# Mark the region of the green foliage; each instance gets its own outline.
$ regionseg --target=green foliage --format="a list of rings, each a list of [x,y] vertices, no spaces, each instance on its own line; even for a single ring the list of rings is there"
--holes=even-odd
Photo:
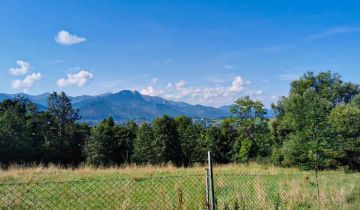
[[[251,154],[250,151],[252,146],[252,142],[248,139],[244,139],[241,143],[242,143],[239,153],[239,155],[237,159],[241,161],[246,162],[249,160]]]
[[[255,158],[259,160],[263,159],[271,154],[271,150],[270,131],[268,125],[268,120],[264,117],[266,113],[264,106],[260,101],[255,101],[246,96],[235,101],[235,103],[231,109],[231,110],[233,116],[232,120],[237,129],[237,135],[236,141],[233,148],[233,155],[232,159],[235,160],[245,162],[251,159]]]
[[[286,115],[292,120],[293,132],[287,136],[284,152],[284,165],[298,165],[302,167],[309,168],[318,167],[321,161],[321,167],[324,167],[323,163],[326,146],[330,145],[329,139],[330,141],[331,134],[328,129],[327,116],[331,108],[331,103],[326,100],[319,97],[314,90],[309,89],[301,95],[295,93],[290,95],[285,106]]]
[[[231,109],[232,115],[215,126],[207,127],[194,123],[191,118],[183,116],[173,118],[166,116],[155,119],[152,123],[139,125],[131,121],[126,124],[117,125],[111,116],[94,127],[76,122],[80,119],[79,110],[73,109],[70,99],[63,92],[59,94],[55,92],[50,95],[48,101],[48,111],[39,111],[36,105],[22,98],[0,102],[0,163],[6,165],[12,163],[52,163],[75,166],[84,161],[89,165],[104,166],[136,163],[141,164],[163,164],[171,162],[178,166],[190,166],[198,162],[203,163],[206,159],[206,151],[211,150],[215,162],[220,163],[256,161],[269,162],[284,166],[296,166],[317,171],[323,169],[344,166],[351,170],[360,170],[360,102],[359,85],[342,81],[340,75],[329,72],[314,73],[308,72],[299,79],[292,82],[289,95],[280,99],[276,104],[271,104],[277,118],[269,120],[265,116],[267,112],[262,103],[247,96],[237,99]]]
[[[351,128],[343,126],[356,123],[357,119],[350,115],[354,114],[354,109],[350,107],[346,112],[343,107],[349,107],[348,103],[353,99],[351,103],[354,108],[357,105],[359,90],[359,85],[350,83],[344,83],[341,79],[340,75],[329,72],[322,72],[316,75],[310,71],[298,80],[292,82],[291,85],[290,95],[281,99],[278,104],[273,106],[278,117],[271,123],[271,129],[273,144],[273,159],[276,163],[280,163],[287,166],[299,166],[308,169],[312,169],[319,170],[324,168],[335,167],[338,165],[335,160],[339,160],[343,155],[340,154],[344,145],[340,139],[339,135],[349,140],[347,136],[358,132],[356,126]],[[284,155],[283,160],[280,154]]]
[[[199,125],[193,124],[192,119],[188,117],[182,116],[178,116],[180,117],[175,118],[177,129],[181,150],[182,163],[186,166],[190,166],[195,163],[200,163],[205,161],[206,159],[207,145],[204,137],[205,133],[204,128]]]
[[[340,135],[346,138],[351,138],[360,136],[360,108],[359,108],[355,106],[347,105],[340,105],[333,109],[329,117],[330,122],[335,131]]]
[[[166,115],[162,117],[155,119],[152,126],[153,130],[154,137],[153,142],[153,148],[155,155],[154,162],[158,164],[163,164],[167,162],[171,162],[176,165],[180,165],[182,157],[181,152],[181,147],[179,139],[175,120]]]
[[[44,129],[44,142],[43,147],[45,154],[44,158],[46,162],[52,162],[56,163],[67,164],[72,163],[74,159],[81,160],[81,153],[68,152],[71,150],[80,151],[84,139],[76,139],[76,126],[75,122],[80,119],[79,110],[73,109],[72,105],[70,100],[64,92],[60,93],[53,92],[48,99],[48,110],[46,114],[46,125]],[[71,156],[71,154],[75,155],[79,155],[76,157]]]
[[[134,152],[133,159],[136,163],[141,164],[146,164],[148,163],[155,164],[155,154],[153,144],[153,139],[154,137],[151,125],[145,123],[139,127],[136,138],[134,142]]]
[[[6,100],[0,104],[0,159],[2,163],[7,164],[13,162],[17,162],[36,161],[36,159],[39,155],[40,151],[40,142],[38,142],[35,135],[33,135],[33,129],[36,129],[36,125],[32,126],[31,119],[37,114],[31,112],[30,108],[34,105],[30,103],[21,98],[18,98],[13,100]]]
[[[333,109],[329,117],[329,120],[334,131],[336,136],[337,149],[333,151],[334,158],[338,161],[343,165],[347,165],[350,169],[355,170],[353,169],[360,170],[360,108],[356,104],[352,103],[349,105],[341,105]]]
[[[86,162],[91,165],[98,166],[104,166],[114,164],[114,160],[116,155],[114,152],[117,145],[116,139],[114,137],[114,122],[111,117],[105,120],[104,120],[98,125],[92,128],[90,137],[86,140],[84,148],[84,153],[86,158]]]
[[[303,95],[308,89],[312,89],[321,98],[326,100],[330,102],[335,106],[342,103],[348,103],[354,96],[359,94],[359,85],[351,83],[344,83],[341,79],[341,75],[334,73],[334,74],[329,71],[325,72],[320,72],[317,76],[312,72],[308,72],[303,75],[299,80],[296,80],[291,83],[291,87],[290,94],[296,94]]]
[[[212,127],[208,128],[206,137],[210,147],[214,161],[218,163],[228,163],[232,160],[234,151],[233,147],[234,148],[238,134],[237,133],[236,127],[232,119],[226,119],[217,127]]]
[[[59,93],[58,95],[55,91],[49,96],[48,101],[48,111],[51,118],[52,122],[55,126],[54,127],[57,131],[58,135],[60,138],[66,136],[70,131],[73,127],[75,121],[79,120],[81,118],[79,115],[79,110],[72,109],[72,105],[70,100],[64,92]]]
[[[133,153],[133,144],[136,137],[138,127],[137,126],[135,122],[131,121],[130,121],[124,125],[118,126],[115,127],[115,134],[114,138],[116,139],[116,146],[117,144],[116,151],[113,152],[117,155],[117,159],[116,157],[115,162],[119,164],[124,163],[128,163],[128,165],[131,161],[131,157]]]
[[[109,117],[109,118],[104,120],[98,125],[92,128],[90,136],[86,142],[84,148],[84,153],[86,157],[86,161],[88,164],[98,166],[103,165],[122,164],[131,162],[131,158],[133,151],[133,143],[136,137],[137,129],[137,125],[131,121],[124,125],[115,125],[113,118]]]

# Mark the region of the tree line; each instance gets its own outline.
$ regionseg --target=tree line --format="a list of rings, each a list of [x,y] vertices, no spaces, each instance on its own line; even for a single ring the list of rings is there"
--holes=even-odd
[[[47,164],[52,163],[67,166],[76,166],[82,163],[97,166],[105,166],[127,164],[165,164],[170,162],[178,166],[190,166],[196,163],[203,163],[206,159],[206,151],[212,151],[214,162],[221,163],[257,161],[263,163],[270,163],[282,166],[296,166],[305,169],[322,169],[343,167],[353,170],[360,170],[360,89],[358,84],[342,81],[340,75],[328,71],[317,74],[309,72],[291,83],[289,95],[280,99],[276,104],[271,104],[276,116],[272,119],[265,118],[266,110],[261,102],[247,96],[237,99],[231,109],[231,116],[223,120],[219,125],[206,127],[196,123],[189,117],[181,116],[175,118],[167,116],[159,117],[151,122],[139,125],[132,121],[117,126],[111,116],[97,125],[92,127],[79,121],[81,117],[78,110],[73,108],[71,102],[65,93],[53,93],[49,96],[47,110],[41,111],[31,102],[23,98],[5,100],[0,103],[0,161],[3,167],[13,163],[28,164]]]

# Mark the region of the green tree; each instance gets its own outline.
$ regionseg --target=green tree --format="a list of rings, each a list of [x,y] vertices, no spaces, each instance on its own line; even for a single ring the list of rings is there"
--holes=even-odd
[[[325,167],[327,162],[329,162],[326,154],[328,149],[331,149],[331,133],[329,129],[329,125],[327,121],[327,117],[332,107],[332,103],[318,96],[318,95],[313,89],[308,89],[303,95],[295,94],[291,94],[285,106],[285,111],[288,118],[292,120],[292,124],[294,131],[289,135],[286,138],[284,146],[284,165],[298,165],[305,168],[319,169]]]
[[[182,163],[186,166],[192,165],[193,163],[200,162],[204,162],[206,159],[206,143],[204,139],[204,131],[200,125],[193,124],[192,119],[188,117],[182,116],[178,116],[180,117],[175,118],[180,145],[181,147]]]
[[[47,162],[50,162],[66,164],[72,163],[74,159],[79,159],[79,157],[72,157],[69,151],[74,149],[77,151],[81,151],[81,145],[75,137],[76,127],[76,121],[80,119],[79,110],[73,108],[70,100],[64,92],[60,93],[53,92],[48,99],[48,115],[46,132],[44,136],[45,140],[44,141],[45,158]],[[73,147],[77,147],[76,149]]]
[[[326,100],[330,102],[335,106],[342,103],[346,103],[350,102],[352,98],[360,93],[359,85],[348,82],[344,83],[341,79],[341,75],[328,71],[326,72],[321,72],[316,75],[312,72],[308,72],[303,75],[299,80],[296,80],[291,83],[291,87],[290,94],[296,94],[303,95],[308,89],[312,89],[319,97]]]
[[[79,114],[80,110],[76,109],[73,109],[71,102],[71,101],[63,91],[59,95],[57,92],[53,92],[48,98],[48,111],[52,119],[52,122],[56,127],[57,132],[59,137],[65,137],[70,133],[73,128],[75,122],[81,118]]]
[[[287,165],[297,165],[303,167],[320,169],[326,167],[334,167],[336,164],[334,160],[337,145],[339,145],[339,140],[334,137],[334,123],[329,122],[329,114],[340,105],[350,103],[356,107],[359,102],[359,85],[342,81],[340,75],[329,72],[322,72],[316,75],[312,72],[305,73],[299,80],[292,81],[289,96],[281,98],[277,104],[272,106],[276,114],[276,119],[271,124],[271,130],[273,145],[273,151],[272,160],[276,163],[281,163]],[[333,122],[335,117],[332,117]]]
[[[136,137],[137,129],[138,128],[135,122],[131,121],[130,121],[124,125],[116,126],[114,128],[114,137],[116,140],[116,145],[114,145],[114,160],[117,164],[121,164],[126,163],[130,164],[133,151],[133,143]]]
[[[333,155],[336,160],[340,162],[341,165],[346,165],[352,170],[360,170],[360,109],[355,102],[350,105],[341,105],[333,109],[329,117],[329,120],[336,135],[337,145],[336,149],[333,151]]]
[[[270,131],[268,125],[268,119],[265,118],[266,111],[263,104],[259,101],[255,101],[250,99],[251,98],[247,96],[238,99],[232,107],[231,112],[233,116],[232,119],[236,125],[238,132],[238,136],[234,144],[233,151],[233,159],[239,161],[247,161],[251,158],[263,159],[271,154],[271,150]]]
[[[112,116],[107,119],[103,120],[100,124],[96,126],[91,129],[91,134],[85,142],[84,149],[83,151],[86,159],[86,163],[90,165],[99,166],[106,166],[114,164],[116,154],[114,154],[114,149],[117,145],[116,139],[114,137],[114,129],[115,125]]]
[[[41,155],[41,141],[37,138],[36,129],[33,129],[31,119],[37,115],[36,108],[32,103],[27,101],[22,98],[15,98],[17,99],[6,100],[0,103],[0,162],[4,164],[15,163],[21,163],[34,162],[38,161]]]
[[[82,123],[80,124],[76,123],[75,126],[74,131],[72,135],[72,139],[69,143],[69,146],[67,151],[69,158],[68,164],[70,164],[76,166],[81,163],[85,162],[85,158],[83,154],[83,149],[85,145],[85,140],[89,138],[90,134],[91,128],[88,124]]]
[[[154,150],[154,146],[155,146],[153,142],[154,137],[151,125],[150,125],[146,123],[141,125],[137,131],[136,139],[134,140],[133,157],[132,159],[138,164],[147,164],[149,163],[154,164],[156,163],[155,158],[156,155]]]
[[[177,130],[176,123],[174,119],[168,116],[164,115],[163,117],[155,119],[152,126],[153,130],[154,138],[154,147],[153,147],[155,154],[155,162],[159,164],[170,162],[174,163],[176,165],[180,165],[182,157],[181,152],[181,147],[178,136]]]
[[[207,129],[207,140],[209,144],[210,149],[212,156],[214,162],[220,163],[224,163],[225,161],[225,156],[222,150],[223,150],[223,145],[225,141],[225,139],[219,127],[213,126]]]
[[[228,163],[232,160],[233,152],[233,147],[235,143],[237,136],[236,126],[234,124],[231,120],[226,119],[217,127],[215,126],[208,128],[207,134],[207,138],[210,145],[210,150],[211,150],[214,161],[218,163]]]

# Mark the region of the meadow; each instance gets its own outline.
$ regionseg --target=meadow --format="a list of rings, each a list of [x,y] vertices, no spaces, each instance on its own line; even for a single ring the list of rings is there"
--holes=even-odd
[[[55,166],[43,167],[38,166],[34,167],[13,166],[6,170],[0,171],[0,209],[48,209],[52,208],[69,209],[187,209],[206,209],[205,180],[205,166],[200,165],[190,168],[178,168],[171,165],[166,166],[144,166],[140,167],[134,166],[103,168],[82,167],[75,169],[67,169]],[[252,163],[244,165],[215,165],[214,172],[215,196],[218,209],[357,209],[360,204],[360,173],[346,173],[342,171],[326,171],[319,173],[317,180],[313,172],[301,171],[296,168],[282,168]]]

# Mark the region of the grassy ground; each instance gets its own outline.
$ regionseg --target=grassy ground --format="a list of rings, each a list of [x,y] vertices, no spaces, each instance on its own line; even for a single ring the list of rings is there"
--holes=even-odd
[[[205,209],[205,166],[198,166],[191,168],[176,168],[172,166],[156,167],[151,166],[139,167],[131,166],[120,168],[99,169],[84,167],[72,170],[55,167],[39,167],[27,168],[14,166],[8,170],[0,171],[0,208],[17,209],[49,209],[53,208],[68,209],[199,209]],[[347,174],[341,171],[331,171],[321,172],[317,179],[313,172],[306,172],[293,168],[287,169],[255,164],[247,165],[226,165],[214,167],[214,179],[216,203],[219,209],[357,209],[360,204],[360,173]]]

